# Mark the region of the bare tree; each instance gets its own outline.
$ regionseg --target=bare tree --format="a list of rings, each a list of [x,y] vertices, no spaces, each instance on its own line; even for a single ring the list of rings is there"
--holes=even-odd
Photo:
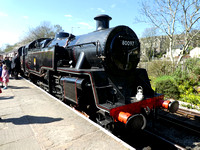
[[[23,37],[22,43],[27,43],[32,41],[36,39],[43,38],[53,38],[57,32],[62,31],[62,27],[60,25],[56,25],[52,26],[50,22],[45,21],[43,22],[38,26],[34,28],[29,29],[29,30],[24,38]]]
[[[195,36],[197,36],[200,32],[200,30],[196,30],[199,32],[193,32],[193,34],[191,34],[191,32],[196,26],[196,29],[200,29],[200,24],[199,26],[200,20],[200,0],[179,0],[180,6],[180,13],[181,11],[180,20],[183,27],[184,32],[184,40],[183,49],[177,62],[178,65],[184,54],[188,49],[191,43]]]
[[[200,30],[193,29],[191,32],[191,34],[195,34],[196,35],[193,39],[191,45],[193,47],[200,47]]]
[[[175,28],[176,30],[177,14],[179,5],[179,1],[177,0],[153,0],[151,1],[147,0],[143,0],[141,9],[142,13],[145,17],[145,21],[160,29],[162,32],[166,34],[169,39],[169,46],[170,58],[172,62],[173,66],[174,64],[174,59],[172,53],[172,49],[174,42]]]
[[[154,58],[154,47],[156,40],[157,28],[153,27],[151,28],[146,28],[143,33],[142,36],[141,40],[140,38],[142,44],[141,45],[141,50],[142,48],[143,55],[145,58],[145,60],[150,61],[153,56]]]
[[[181,36],[184,35],[184,41],[182,37],[179,38],[182,40],[183,46],[180,56],[177,62],[177,66],[181,60],[183,56],[187,51],[189,47],[195,36],[199,35],[200,31],[200,25],[199,27],[200,19],[200,0],[150,0],[152,1],[143,0],[141,9],[142,9],[142,13],[144,16],[146,20],[145,21],[152,24],[158,28],[169,37],[169,48],[170,58],[172,62],[173,65],[175,65],[174,60],[172,53],[172,48],[177,37],[178,36],[174,34],[182,33]],[[197,29],[198,32],[196,32],[192,34],[192,29]]]

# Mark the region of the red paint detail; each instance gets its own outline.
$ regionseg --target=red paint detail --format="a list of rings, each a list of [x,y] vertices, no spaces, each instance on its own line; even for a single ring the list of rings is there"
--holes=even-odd
[[[29,66],[28,70],[32,72],[29,72],[40,77],[42,76],[39,71],[37,71],[32,69],[31,70]],[[42,67],[43,68],[46,66],[43,66],[39,68],[40,71]],[[45,67],[47,68],[52,69],[54,68],[49,67]]]
[[[164,96],[163,95],[159,95],[161,96],[158,96],[147,99],[137,102],[129,104],[114,108],[110,110],[110,115],[115,119],[113,120],[118,120],[118,116],[120,112],[124,112],[129,113],[132,115],[136,114],[141,113],[141,109],[144,108],[146,108],[148,106],[150,109],[151,110],[154,108],[159,107],[160,100],[163,100]]]
[[[151,110],[154,108],[158,107],[162,107],[162,104],[164,100],[164,95],[161,95],[147,99],[143,100],[139,102],[129,104],[118,107],[112,109],[108,109],[100,105],[99,104],[97,94],[96,96],[96,91],[94,85],[93,79],[91,73],[86,71],[66,70],[62,69],[58,69],[58,71],[66,72],[69,73],[69,72],[76,73],[82,73],[86,74],[90,76],[92,88],[94,96],[95,101],[97,106],[100,108],[101,108],[110,112],[110,115],[115,119],[113,120],[118,120],[118,116],[120,112],[126,112],[132,114],[130,115],[141,113],[141,109],[144,108],[146,108],[148,106],[150,109]]]
[[[29,69],[30,71],[30,67],[27,62],[25,64],[27,69]]]
[[[168,100],[163,101],[165,100],[160,100],[158,104],[160,105],[158,106],[168,109],[169,108],[169,104],[172,102]]]
[[[98,99],[96,94],[96,90],[95,89],[94,84],[91,73],[90,72],[82,71],[69,70],[65,69],[67,70],[61,69],[56,69],[59,71],[65,72],[70,73],[68,72],[77,73],[84,73],[90,76],[92,88],[94,96],[94,97],[96,104],[98,107],[108,111],[110,111],[110,109],[108,109],[100,105],[99,104]]]
[[[118,115],[118,120],[123,123],[126,124],[128,119],[131,115],[130,113],[124,112],[120,112]]]

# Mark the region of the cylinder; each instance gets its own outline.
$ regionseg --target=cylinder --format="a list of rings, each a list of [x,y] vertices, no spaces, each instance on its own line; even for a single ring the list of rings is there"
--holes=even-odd
[[[128,120],[126,124],[126,127],[132,131],[137,130],[143,130],[146,126],[146,118],[141,114],[134,114],[136,115],[132,115],[132,116],[128,118]]]
[[[172,102],[168,100],[161,100],[158,102],[158,106],[162,107],[163,108],[167,109],[171,112],[174,113],[178,110],[179,106],[179,105],[178,101],[172,101]]]
[[[118,120],[123,123],[126,124],[128,119],[131,115],[130,113],[124,112],[120,112],[118,116]]]
[[[125,126],[129,129],[133,131],[134,130],[140,130],[145,128],[146,126],[146,118],[141,114],[135,114],[133,115],[127,112],[120,112],[118,115],[118,121],[119,121],[125,124]]]

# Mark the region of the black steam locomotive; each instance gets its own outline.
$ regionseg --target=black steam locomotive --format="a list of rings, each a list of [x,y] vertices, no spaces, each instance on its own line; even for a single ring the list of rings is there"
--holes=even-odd
[[[145,69],[137,68],[140,58],[140,44],[138,38],[132,29],[126,26],[120,26],[109,28],[109,22],[112,18],[107,15],[100,15],[94,18],[97,22],[97,27],[96,31],[84,35],[76,36],[63,32],[58,33],[54,39],[46,38],[38,39],[18,49],[18,51],[21,57],[21,72],[35,83],[39,85],[47,91],[62,100],[87,113],[99,123],[103,126],[107,126],[116,122],[121,122],[129,128],[136,129],[143,129],[146,125],[146,116],[154,109],[162,107],[169,109],[169,111],[174,112],[178,109],[178,102],[163,101],[163,95],[155,93],[151,87],[147,73]]]

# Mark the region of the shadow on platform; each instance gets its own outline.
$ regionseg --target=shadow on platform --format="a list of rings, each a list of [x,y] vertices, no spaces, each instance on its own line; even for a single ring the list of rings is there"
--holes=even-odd
[[[0,100],[7,100],[14,99],[14,96],[2,96],[1,95]]]
[[[24,87],[12,86],[8,86],[8,88],[13,89],[31,89],[28,87]]]
[[[0,122],[4,122],[7,123],[5,122],[9,123],[10,122],[16,125],[20,125],[33,124],[42,124],[54,122],[63,120],[63,118],[55,118],[40,116],[34,116],[27,115],[23,116],[19,118],[12,118],[4,119],[0,120]]]
[[[12,77],[9,77],[9,79],[14,80],[19,80],[24,78],[21,77],[16,78]]]

